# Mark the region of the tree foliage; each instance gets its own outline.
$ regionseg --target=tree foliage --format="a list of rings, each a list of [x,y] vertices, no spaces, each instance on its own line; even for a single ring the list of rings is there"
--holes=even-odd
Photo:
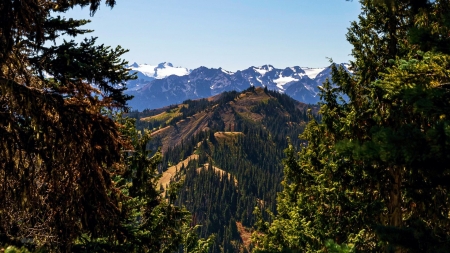
[[[212,242],[213,238],[199,240],[197,234],[197,227],[190,227],[191,215],[185,208],[174,206],[175,197],[166,202],[159,189],[158,180],[160,176],[157,170],[157,166],[162,158],[160,152],[153,152],[147,149],[151,136],[149,130],[139,131],[135,129],[135,119],[123,118],[119,115],[116,119],[122,125],[121,132],[131,140],[134,149],[123,151],[124,158],[123,173],[114,175],[113,179],[115,187],[119,189],[125,200],[118,204],[121,212],[120,221],[119,236],[110,233],[103,237],[94,237],[84,233],[72,250],[79,252],[157,252],[164,253],[175,252],[180,249],[186,253],[198,253],[207,252]],[[168,191],[176,192],[177,184]]]
[[[85,39],[80,43],[57,39],[63,35],[75,37],[91,31],[80,28],[89,21],[68,19],[59,16],[71,8],[89,6],[91,16],[98,10],[101,0],[68,1],[64,0],[8,0],[0,2],[0,211],[0,243],[44,248],[51,251],[111,251],[167,252],[176,251],[181,243],[189,243],[190,250],[198,246],[194,236],[183,237],[182,232],[190,230],[188,212],[161,199],[155,184],[158,155],[150,157],[146,147],[150,133],[139,134],[129,121],[122,119],[114,120],[110,112],[127,111],[126,102],[131,98],[123,93],[127,81],[134,78],[125,67],[126,62],[119,58],[128,50],[96,44],[96,38]],[[106,0],[106,5],[112,8],[115,4],[115,0]],[[204,249],[207,242],[201,244]]]
[[[117,172],[122,159],[121,150],[129,145],[119,132],[117,123],[102,112],[102,108],[125,109],[127,97],[122,93],[126,81],[132,78],[124,67],[125,62],[118,58],[127,51],[118,47],[114,49],[101,45],[95,45],[95,38],[87,39],[79,44],[67,40],[56,46],[56,38],[63,34],[74,36],[88,31],[79,29],[87,20],[75,20],[49,16],[53,12],[63,12],[76,5],[84,6],[90,4],[92,14],[98,7],[99,1],[80,1],[77,5],[69,1],[3,1],[0,5],[1,26],[0,81],[1,87],[0,108],[0,141],[2,146],[0,150],[0,180],[1,192],[0,235],[3,240],[16,241],[27,238],[39,245],[49,245],[66,248],[84,230],[96,236],[117,229],[120,212],[118,205],[122,197],[112,185],[111,174]]]
[[[288,157],[285,162],[284,190],[278,197],[278,214],[262,236],[255,235],[254,240],[259,251],[329,252],[335,245],[327,243],[329,239],[359,251],[418,252],[444,252],[449,248],[450,228],[448,184],[449,171],[449,108],[450,104],[448,87],[449,79],[449,13],[450,1],[370,1],[361,1],[362,11],[358,21],[351,24],[347,37],[353,48],[354,60],[351,65],[352,74],[342,67],[333,66],[333,77],[321,87],[321,95],[324,101],[321,107],[322,121],[310,123],[301,138],[308,142],[297,151],[292,145],[287,149]],[[348,101],[341,99],[343,94],[349,97]]]

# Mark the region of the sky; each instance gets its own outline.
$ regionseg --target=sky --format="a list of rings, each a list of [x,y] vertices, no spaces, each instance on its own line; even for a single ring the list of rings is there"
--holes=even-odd
[[[347,29],[360,13],[360,5],[358,1],[332,0],[189,0],[119,0],[113,10],[103,4],[93,17],[89,17],[89,8],[76,8],[62,15],[68,18],[88,19],[92,22],[84,27],[95,31],[87,36],[99,37],[97,42],[114,47],[118,45],[131,50],[122,57],[131,64],[135,62],[155,65],[162,62],[170,62],[174,65],[192,69],[202,66],[213,68],[222,68],[231,71],[241,70],[249,67],[270,64],[277,68],[297,66],[306,67],[324,67],[329,65],[329,57],[339,64],[351,60],[351,46],[346,40]]]

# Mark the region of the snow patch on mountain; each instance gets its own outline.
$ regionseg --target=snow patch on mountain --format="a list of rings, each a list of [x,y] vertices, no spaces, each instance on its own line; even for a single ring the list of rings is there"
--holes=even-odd
[[[257,67],[253,67],[254,70],[263,76],[268,72],[272,71],[274,68],[273,66],[269,65],[262,65],[264,66]]]
[[[172,75],[182,76],[190,74],[189,73],[189,71],[187,69],[183,68],[178,68],[172,67],[170,68],[156,69],[156,79],[159,79]]]
[[[230,75],[234,74],[234,72],[228,71],[221,68],[219,68],[222,72],[228,75]]]
[[[313,93],[316,93],[315,88],[314,90],[314,86],[313,88],[312,86],[308,84],[304,84],[304,87],[308,90]],[[315,96],[318,94],[314,95]]]
[[[307,76],[312,79],[316,79],[314,78],[325,69],[327,68],[313,68],[305,67],[301,67],[301,69],[303,69]]]
[[[144,76],[153,78],[158,79],[162,79],[169,76],[173,75],[180,76],[188,75],[191,71],[186,68],[178,67],[173,67],[172,63],[165,62],[157,65],[141,64],[134,63],[131,65],[127,67],[131,69],[131,72],[135,71],[139,73],[139,72],[143,74]]]
[[[288,76],[284,77],[280,75],[277,79],[273,79],[273,81],[280,90],[280,91],[284,91],[286,89],[285,85],[290,83],[294,81],[298,81],[298,79],[291,76]]]

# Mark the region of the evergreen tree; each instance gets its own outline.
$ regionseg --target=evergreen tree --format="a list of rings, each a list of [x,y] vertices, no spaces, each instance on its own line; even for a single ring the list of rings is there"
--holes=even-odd
[[[99,7],[101,0],[68,1],[64,0],[6,0],[0,2],[0,200],[0,244],[25,245],[32,247],[42,247],[49,251],[66,252],[73,250],[84,251],[133,251],[169,252],[178,250],[178,244],[185,244],[185,251],[205,250],[207,243],[196,244],[194,233],[181,234],[195,229],[189,227],[189,217],[187,212],[161,200],[155,185],[155,164],[158,156],[149,159],[147,150],[148,132],[141,136],[125,121],[115,121],[111,116],[111,112],[127,111],[126,103],[130,98],[122,92],[126,89],[126,81],[134,78],[125,67],[126,62],[119,57],[127,51],[119,47],[113,48],[96,44],[96,38],[86,39],[80,43],[65,40],[58,44],[57,40],[61,35],[76,36],[90,32],[80,27],[89,21],[68,19],[58,16],[71,8],[89,6],[92,16]],[[112,8],[115,4],[115,0],[106,0],[106,5]]]
[[[158,187],[159,174],[156,170],[162,155],[158,152],[153,153],[147,148],[151,133],[147,130],[143,132],[135,130],[135,120],[118,116],[117,121],[123,125],[122,133],[130,138],[134,148],[124,152],[125,165],[123,174],[114,176],[115,186],[120,189],[125,198],[119,205],[121,211],[120,224],[120,236],[110,234],[101,238],[84,235],[79,238],[73,250],[77,252],[175,252],[180,249],[186,253],[206,253],[214,238],[203,239],[199,240],[197,234],[198,227],[190,227],[191,215],[185,208],[175,206],[174,204],[180,183],[173,183],[169,189],[169,201],[163,198]]]
[[[338,247],[333,243],[342,244],[341,249],[363,251],[410,252],[445,252],[449,249],[450,233],[448,181],[450,174],[448,149],[450,141],[449,123],[450,101],[446,85],[449,81],[449,11],[450,1],[397,1],[385,0],[375,1],[363,0],[359,21],[352,24],[346,37],[354,47],[353,54],[355,61],[350,63],[353,75],[341,67],[333,66],[333,78],[321,87],[321,95],[324,100],[320,110],[322,122],[311,121],[301,137],[306,141],[298,153],[292,145],[287,150],[288,157],[285,161],[284,191],[278,197],[278,213],[271,224],[263,223],[263,236],[254,235],[257,251],[316,252],[328,252]],[[341,99],[342,95],[348,96],[348,101]]]
[[[112,49],[103,45],[95,45],[95,38],[85,40],[78,44],[72,41],[65,41],[57,46],[56,39],[63,34],[76,37],[89,31],[78,28],[89,21],[50,16],[51,12],[62,13],[72,7],[89,5],[92,15],[97,9],[101,1],[18,1],[8,0],[0,2],[0,94],[0,188],[0,237],[2,241],[17,243],[26,238],[40,245],[50,245],[62,251],[70,248],[74,239],[84,231],[96,236],[109,231],[116,231],[119,224],[120,211],[117,204],[122,200],[111,180],[111,174],[118,170],[122,159],[121,150],[129,146],[128,141],[121,136],[118,125],[102,110],[106,108],[120,110],[125,108],[128,97],[122,93],[126,81],[132,78],[124,67],[125,63],[119,57],[127,51],[119,47]],[[112,7],[116,1],[107,1],[107,5]]]

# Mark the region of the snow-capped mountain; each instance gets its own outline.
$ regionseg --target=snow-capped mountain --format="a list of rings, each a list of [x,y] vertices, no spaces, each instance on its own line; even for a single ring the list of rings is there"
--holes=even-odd
[[[130,73],[136,73],[138,79],[128,82],[127,85],[128,90],[137,90],[141,88],[146,84],[153,80],[165,78],[172,75],[181,76],[187,75],[192,71],[188,69],[180,67],[174,67],[170,62],[164,62],[157,65],[141,64],[137,64],[136,62],[126,67],[131,69]]]
[[[146,65],[144,64],[140,65],[136,63],[128,67],[137,72],[139,82],[133,81],[129,83],[127,93],[134,96],[133,100],[129,101],[129,106],[136,110],[151,109],[180,103],[188,99],[196,99],[209,97],[223,92],[232,90],[241,91],[246,89],[251,86],[260,87],[266,87],[271,90],[275,90],[288,95],[301,102],[308,103],[316,103],[319,101],[318,92],[318,86],[322,84],[326,78],[330,77],[331,71],[330,67],[325,68],[289,67],[282,69],[278,69],[270,65],[265,65],[257,67],[252,66],[246,69],[233,72],[228,71],[221,68],[216,69],[214,68],[200,67],[193,70],[189,70],[185,68],[175,68],[171,63],[162,63],[156,66]]]

